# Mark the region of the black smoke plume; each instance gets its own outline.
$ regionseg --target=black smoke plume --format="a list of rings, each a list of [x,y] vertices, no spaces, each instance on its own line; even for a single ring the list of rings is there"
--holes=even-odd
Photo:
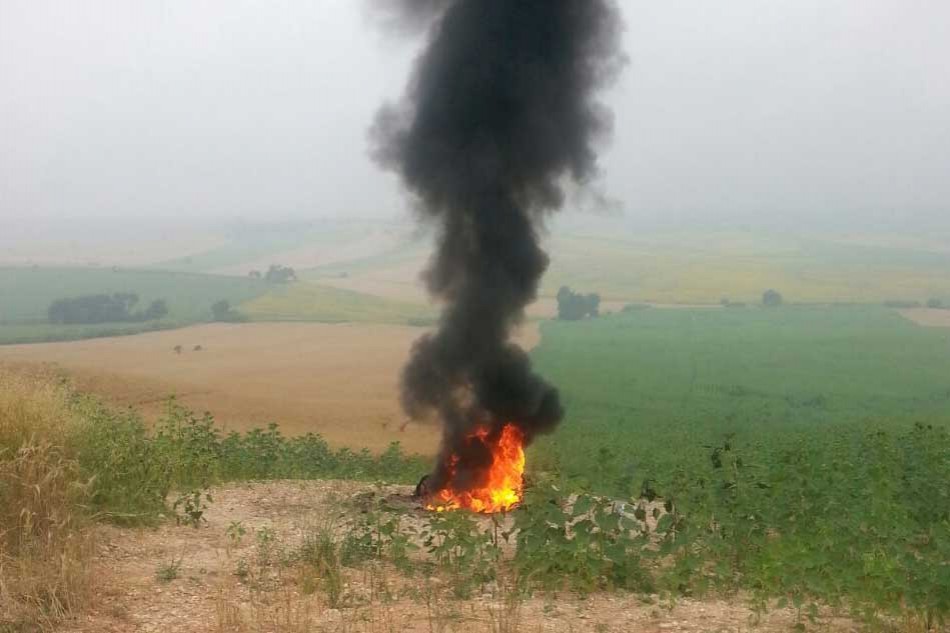
[[[445,304],[438,331],[417,341],[403,376],[402,397],[407,414],[417,418],[435,411],[444,425],[442,454],[429,483],[430,489],[468,490],[492,462],[482,442],[466,440],[476,426],[486,427],[497,435],[506,423],[516,423],[527,441],[555,427],[564,415],[557,390],[532,371],[528,355],[509,340],[512,329],[523,319],[525,305],[533,301],[549,259],[539,246],[539,228],[545,214],[562,207],[568,180],[582,185],[597,173],[594,142],[610,130],[611,114],[595,100],[595,92],[611,80],[624,61],[619,47],[622,27],[618,8],[612,0],[383,0],[384,9],[410,22],[428,24],[427,45],[416,65],[404,102],[381,110],[373,130],[377,159],[400,175],[405,186],[418,200],[421,214],[438,226],[438,246],[426,274],[428,289]],[[461,456],[455,468],[448,468],[448,455]]]

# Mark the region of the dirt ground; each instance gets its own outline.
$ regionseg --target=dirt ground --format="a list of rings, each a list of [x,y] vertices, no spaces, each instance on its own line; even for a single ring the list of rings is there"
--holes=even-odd
[[[280,633],[312,632],[515,632],[556,631],[614,633],[792,631],[796,620],[792,610],[773,610],[753,625],[753,614],[741,599],[665,602],[657,597],[615,593],[579,597],[569,594],[535,595],[522,602],[505,600],[505,589],[489,588],[464,600],[454,597],[444,578],[425,579],[420,573],[408,577],[375,562],[356,569],[343,568],[342,597],[332,609],[322,580],[308,592],[303,576],[293,571],[293,556],[306,535],[322,528],[340,531],[360,508],[353,500],[366,495],[407,496],[410,488],[394,486],[380,488],[353,482],[310,482],[286,481],[216,488],[204,523],[198,529],[169,522],[156,529],[99,528],[97,562],[105,583],[91,612],[64,628],[70,633],[253,631]],[[812,630],[855,631],[860,629],[848,620],[824,617]],[[421,510],[408,509],[408,520],[424,521]],[[291,561],[282,573],[278,560]]]
[[[134,407],[153,419],[163,411],[167,397],[174,394],[180,402],[198,412],[210,411],[224,429],[242,430],[276,421],[286,435],[318,432],[333,445],[381,450],[398,440],[408,452],[430,454],[436,450],[439,432],[430,424],[408,421],[399,406],[398,380],[413,341],[425,331],[419,328],[385,325],[264,323],[260,324],[212,324],[154,333],[62,343],[0,346],[0,362],[52,364],[72,376],[80,390],[97,394],[117,405]],[[517,340],[529,349],[541,339],[537,324],[525,324]],[[180,344],[182,353],[173,351]]]

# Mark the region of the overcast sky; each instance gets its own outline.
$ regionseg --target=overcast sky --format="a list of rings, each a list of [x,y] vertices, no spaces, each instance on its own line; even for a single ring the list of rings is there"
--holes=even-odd
[[[25,222],[27,218],[144,217],[242,217],[254,219],[337,215],[390,216],[406,207],[392,176],[381,173],[367,157],[367,129],[380,102],[400,96],[412,56],[422,42],[386,37],[368,21],[360,0],[0,0],[0,222]],[[950,217],[950,3],[945,0],[621,0],[627,22],[626,45],[631,61],[620,83],[605,98],[617,116],[614,139],[603,154],[604,186],[628,217],[700,219],[730,224],[758,219],[811,222],[824,218],[860,228],[871,220],[907,227]]]

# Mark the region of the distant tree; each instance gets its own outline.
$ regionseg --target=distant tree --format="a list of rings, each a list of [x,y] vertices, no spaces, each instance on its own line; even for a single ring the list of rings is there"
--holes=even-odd
[[[726,307],[730,304],[730,299],[726,297],[724,297],[720,299],[720,304],[721,306]]]
[[[193,351],[202,351],[203,349],[203,348],[200,344],[193,346]]]
[[[136,293],[116,293],[112,295],[103,294],[82,296],[55,300],[49,307],[47,313],[50,322],[61,324],[89,324],[115,322],[139,322],[160,319],[168,314],[168,306],[164,299],[153,300],[146,309],[133,312],[133,309],[140,299]]]
[[[132,309],[140,299],[136,293],[116,293],[112,295],[103,294],[82,296],[70,298],[56,299],[48,308],[47,315],[50,322],[62,324],[88,324],[110,322],[124,322],[145,320],[145,313],[141,312],[132,313]]]
[[[169,313],[167,302],[162,299],[158,299],[151,302],[147,308],[141,313],[142,319],[146,321],[153,320],[157,320],[165,317]]]
[[[183,349],[181,345],[176,345],[173,349],[173,351],[177,354],[181,354]]]
[[[769,289],[763,293],[762,300],[762,304],[767,307],[777,307],[783,304],[783,298],[780,293],[773,289]]]
[[[253,279],[261,279],[262,275],[260,271],[258,270],[253,270],[249,271],[248,276]]]
[[[275,264],[270,266],[264,277],[267,282],[274,283],[287,283],[291,281],[297,281],[297,277],[293,268]]]
[[[595,293],[585,295],[573,292],[568,286],[562,286],[557,294],[558,308],[558,318],[562,320],[580,320],[589,317],[597,317],[599,313],[600,296]]]
[[[211,308],[213,320],[219,322],[242,322],[248,320],[245,316],[236,310],[232,308],[227,300],[221,300],[214,303]]]
[[[943,308],[943,303],[941,299],[935,298],[930,298],[927,303],[927,307],[933,309],[939,309]]]

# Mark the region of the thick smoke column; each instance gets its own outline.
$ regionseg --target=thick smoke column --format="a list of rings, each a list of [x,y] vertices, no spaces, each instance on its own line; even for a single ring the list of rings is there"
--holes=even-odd
[[[404,22],[429,23],[427,47],[419,59],[403,105],[382,109],[373,130],[378,158],[399,174],[408,190],[418,198],[422,214],[438,225],[439,242],[425,279],[432,294],[446,303],[438,331],[418,341],[403,375],[403,405],[413,418],[435,411],[444,423],[442,455],[433,474],[432,487],[462,489],[475,484],[490,460],[483,445],[464,441],[475,427],[487,427],[497,434],[506,423],[516,423],[528,441],[556,426],[563,414],[557,390],[532,371],[527,354],[508,340],[513,327],[522,320],[525,306],[533,301],[549,259],[539,246],[538,229],[544,214],[563,206],[565,176],[581,185],[597,172],[593,142],[610,129],[610,115],[594,98],[595,91],[610,81],[622,64],[619,11],[611,0],[401,0],[385,3],[389,10],[400,10]],[[461,459],[452,469],[447,462],[453,453]]]

